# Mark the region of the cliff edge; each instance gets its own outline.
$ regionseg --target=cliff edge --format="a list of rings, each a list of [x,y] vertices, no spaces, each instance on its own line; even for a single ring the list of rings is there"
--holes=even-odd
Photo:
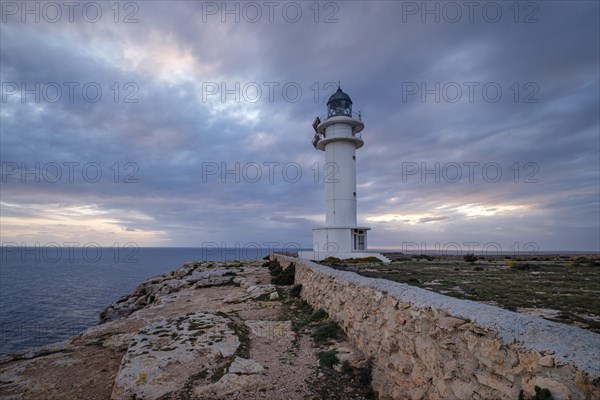
[[[339,327],[323,337],[314,334],[325,325],[337,327],[322,310],[314,310],[294,293],[290,294],[293,285],[272,285],[267,261],[257,260],[238,263],[219,262],[187,263],[176,270],[143,282],[137,288],[102,311],[100,324],[64,342],[11,355],[0,358],[0,399],[7,399],[327,399],[361,399],[373,397],[367,360],[347,342]]]

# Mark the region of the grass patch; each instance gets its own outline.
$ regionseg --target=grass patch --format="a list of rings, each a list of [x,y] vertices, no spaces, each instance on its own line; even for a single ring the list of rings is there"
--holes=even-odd
[[[291,320],[294,331],[298,333],[308,324],[308,320],[314,312],[313,308],[305,301],[299,298],[287,297],[282,302],[283,306],[281,315],[279,319],[284,321]]]
[[[251,342],[249,336],[250,332],[247,326],[242,323],[237,323],[232,321],[227,325],[234,333],[238,337],[240,344],[236,351],[235,355],[246,359],[250,358],[250,352]]]
[[[204,330],[207,328],[211,327],[211,325],[196,321],[190,321],[188,325],[188,329],[191,330]]]
[[[382,262],[379,258],[372,256],[368,256],[370,257],[355,258],[351,258],[343,259],[342,262],[348,264],[373,263],[376,263],[383,264],[383,260]]]
[[[210,378],[210,381],[214,383],[220,380],[225,374],[229,369],[231,365],[233,362],[233,357],[228,357],[223,360],[224,362],[215,369],[214,369],[213,373]]]
[[[342,264],[342,260],[336,257],[330,256],[320,261],[318,261],[319,264],[332,266],[335,265],[340,265]]]
[[[411,257],[413,259],[418,261],[420,260],[433,261],[436,259],[433,256],[424,254],[418,254],[420,255],[415,255]]]
[[[318,262],[319,264],[333,266],[333,265],[356,264],[375,263],[380,264],[384,263],[378,258],[373,256],[358,258],[354,258],[340,259],[336,257],[330,256]]]

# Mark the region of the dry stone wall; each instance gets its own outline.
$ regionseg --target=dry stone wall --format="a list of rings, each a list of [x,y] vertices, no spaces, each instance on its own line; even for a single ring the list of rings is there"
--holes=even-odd
[[[600,399],[600,335],[578,328],[512,312],[485,304],[453,298],[415,287],[381,279],[366,278],[350,272],[336,270],[306,260],[274,255],[285,266],[292,262],[296,263],[296,283],[303,284],[302,297],[315,308],[323,308],[338,322],[358,349],[373,360],[373,385],[382,399],[512,399],[516,400],[521,390],[532,396],[535,386],[549,389],[554,399]]]

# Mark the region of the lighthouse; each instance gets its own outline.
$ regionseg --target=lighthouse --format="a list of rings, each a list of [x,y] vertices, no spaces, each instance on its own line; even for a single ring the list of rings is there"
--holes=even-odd
[[[325,206],[326,212],[325,227],[318,227],[313,229],[313,252],[301,252],[300,257],[321,260],[329,256],[340,258],[355,258],[371,256],[375,256],[385,261],[389,261],[379,254],[367,252],[367,233],[371,228],[357,225],[356,155],[356,150],[363,147],[364,143],[361,133],[365,127],[360,113],[353,114],[352,107],[353,103],[349,95],[343,92],[339,84],[337,91],[327,101],[327,114],[322,118],[316,117],[313,123],[314,135],[312,142],[315,149],[325,152],[324,176],[325,192]]]

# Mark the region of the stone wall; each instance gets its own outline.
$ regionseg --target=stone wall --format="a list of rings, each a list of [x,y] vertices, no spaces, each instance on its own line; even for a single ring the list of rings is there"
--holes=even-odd
[[[521,390],[532,396],[535,386],[550,389],[554,399],[600,399],[600,335],[574,327],[512,312],[485,304],[453,298],[411,286],[380,279],[366,278],[351,272],[335,270],[306,260],[274,255],[284,266],[293,261],[296,265],[296,282],[302,284],[302,297],[315,308],[323,308],[338,322],[358,349],[373,360],[373,385],[383,399],[517,399]]]

